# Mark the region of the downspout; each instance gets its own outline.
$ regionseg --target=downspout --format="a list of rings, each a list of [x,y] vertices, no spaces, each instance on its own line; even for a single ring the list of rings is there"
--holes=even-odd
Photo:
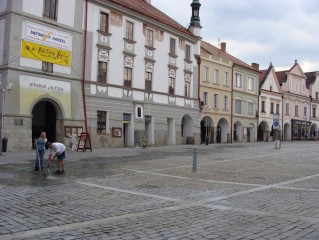
[[[82,86],[82,90],[83,106],[84,110],[85,128],[85,132],[88,133],[87,117],[86,102],[85,84],[86,78],[86,56],[87,38],[87,33],[88,15],[88,0],[86,0],[85,3],[85,14],[84,35],[83,60],[83,73]]]
[[[231,104],[231,116],[230,114],[231,118],[230,120],[231,124],[230,123],[231,127],[231,129],[230,127],[231,131],[230,135],[231,137],[231,143],[233,143],[233,136],[234,138],[233,133],[233,75],[235,64],[234,62],[232,66],[231,79],[231,102],[230,100]]]
[[[281,126],[282,124],[281,139],[283,142],[284,138],[284,96],[282,92],[282,122]]]
[[[198,71],[198,96],[199,106],[199,110],[201,110],[201,105],[200,90],[200,69],[201,71],[200,67],[201,63],[201,59],[199,55],[195,58],[197,59]]]

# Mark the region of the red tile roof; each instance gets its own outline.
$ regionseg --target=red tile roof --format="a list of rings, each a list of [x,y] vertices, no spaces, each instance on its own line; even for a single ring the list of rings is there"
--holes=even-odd
[[[286,73],[290,70],[286,70],[284,71],[280,71],[276,72],[276,75],[279,82],[281,85],[284,81],[285,83],[287,79],[286,77]]]
[[[231,61],[237,65],[247,68],[256,72],[260,73],[260,71],[254,68],[250,65],[242,61],[222,50],[214,46],[207,42],[203,41],[201,41],[201,46],[202,50],[203,50],[210,53],[211,54],[216,56],[220,56],[220,57]]]
[[[165,14],[144,0],[108,0],[114,3],[130,9],[148,17],[160,22],[173,28],[179,31],[189,35],[193,37],[197,37],[187,29]],[[191,7],[190,9],[190,15],[191,13]]]

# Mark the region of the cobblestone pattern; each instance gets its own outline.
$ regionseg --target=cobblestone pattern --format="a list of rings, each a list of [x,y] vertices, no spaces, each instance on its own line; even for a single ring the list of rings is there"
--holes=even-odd
[[[33,153],[18,154],[8,153],[8,157],[0,157],[0,239],[190,239],[319,239],[319,170],[318,147],[316,142],[282,143],[282,149],[275,151],[272,143],[263,143],[199,146],[197,171],[192,171],[192,146],[167,147],[147,149],[109,149],[83,153],[67,153],[66,176],[55,176],[51,172],[56,169],[54,163],[49,173],[38,174],[31,172],[33,161]]]

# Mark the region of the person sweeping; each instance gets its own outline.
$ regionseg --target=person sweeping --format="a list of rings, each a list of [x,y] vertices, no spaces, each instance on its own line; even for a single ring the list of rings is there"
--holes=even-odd
[[[49,167],[50,161],[53,161],[56,157],[57,159],[57,169],[55,173],[56,174],[63,174],[65,173],[64,166],[65,152],[66,148],[64,144],[57,142],[53,142],[55,143],[48,142],[49,150],[50,148],[50,153],[48,159],[48,169]]]
[[[34,171],[42,171],[43,169],[43,160],[45,153],[45,145],[47,141],[46,134],[45,132],[41,132],[40,137],[35,139],[34,141],[36,148],[36,159],[34,169]]]

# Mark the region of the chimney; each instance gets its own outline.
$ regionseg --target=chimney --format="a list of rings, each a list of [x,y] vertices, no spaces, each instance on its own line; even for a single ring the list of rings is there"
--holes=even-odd
[[[221,42],[221,51],[226,52],[226,42]]]
[[[257,63],[253,63],[251,64],[254,69],[259,70],[259,64]]]

